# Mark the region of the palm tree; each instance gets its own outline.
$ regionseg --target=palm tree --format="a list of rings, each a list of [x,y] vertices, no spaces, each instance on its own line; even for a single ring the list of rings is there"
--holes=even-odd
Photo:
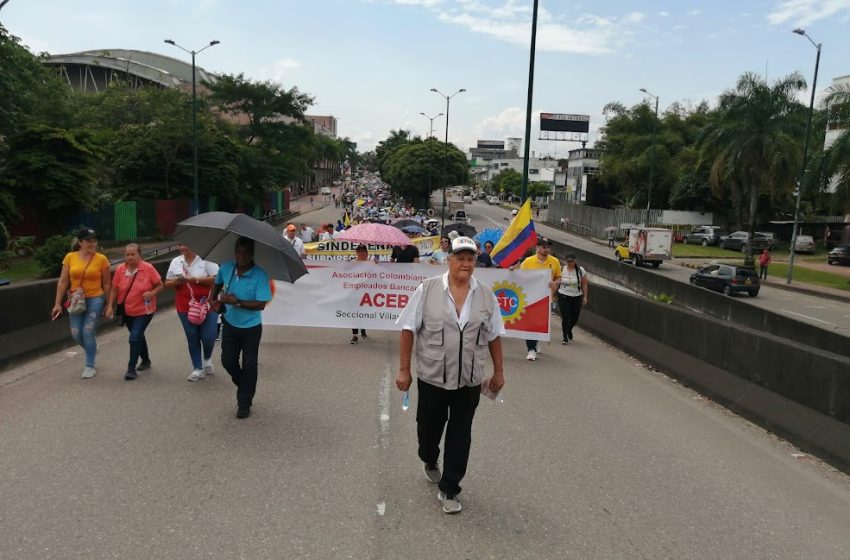
[[[754,73],[746,73],[739,78],[734,90],[727,91],[720,96],[716,117],[709,122],[699,138],[704,161],[710,168],[709,180],[713,190],[721,192],[727,187],[731,192],[733,203],[740,205],[747,204],[748,228],[750,239],[754,239],[759,194],[773,195],[792,190],[799,171],[801,156],[801,144],[804,128],[804,108],[796,99],[796,94],[807,86],[804,79],[799,73],[791,74],[770,84]],[[753,264],[752,242],[746,246],[745,263]]]
[[[845,124],[844,130],[832,144],[823,154],[823,172],[820,178],[825,179],[827,190],[833,193],[833,201],[844,213],[846,222],[850,221],[850,129],[846,126],[850,119],[850,82],[833,86],[827,89],[824,102],[828,109],[830,119]]]

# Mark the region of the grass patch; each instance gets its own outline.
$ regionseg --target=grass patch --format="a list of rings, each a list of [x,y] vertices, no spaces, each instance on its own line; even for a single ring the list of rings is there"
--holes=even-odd
[[[794,271],[794,281],[827,287],[841,290],[850,291],[850,281],[847,277],[837,274],[795,266]],[[787,264],[773,262],[768,269],[768,275],[771,279],[780,280],[784,282],[786,277],[788,268]]]
[[[672,253],[674,257],[700,257],[723,258],[735,258],[736,256],[742,258],[743,254],[739,251],[735,251],[724,249],[714,246],[704,246],[696,244],[690,244],[674,243],[672,249]]]
[[[27,257],[25,258],[15,258],[10,260],[10,265],[8,269],[0,272],[0,278],[6,279],[15,282],[34,280],[41,278],[42,271],[33,257]]]

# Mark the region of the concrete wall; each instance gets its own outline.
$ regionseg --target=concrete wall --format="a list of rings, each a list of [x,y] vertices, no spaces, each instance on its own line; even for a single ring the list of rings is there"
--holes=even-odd
[[[850,358],[823,351],[770,334],[668,304],[660,303],[604,286],[593,286],[588,306],[580,321],[580,325],[723,404],[735,412],[788,439],[802,448],[817,454],[845,471],[850,471]]]
[[[13,366],[20,361],[41,353],[57,350],[75,345],[70,334],[67,313],[55,321],[50,321],[50,311],[53,305],[56,291],[57,279],[51,279],[15,286],[0,287],[0,308],[3,312],[0,316],[0,370]],[[174,290],[164,290],[157,298],[158,307],[163,310],[174,302]],[[163,277],[170,259],[152,262]],[[98,330],[114,328],[118,325],[113,321],[103,321]]]
[[[615,261],[612,249],[610,255],[600,255],[579,249],[553,240],[553,254],[562,257],[568,250],[576,253],[578,259],[589,271],[613,282],[628,286],[637,293],[647,296],[665,294],[673,297],[674,305],[712,317],[768,333],[799,344],[850,358],[850,347],[847,337],[824,329],[814,327],[772,311],[766,310],[703,288],[693,286],[647,269]]]

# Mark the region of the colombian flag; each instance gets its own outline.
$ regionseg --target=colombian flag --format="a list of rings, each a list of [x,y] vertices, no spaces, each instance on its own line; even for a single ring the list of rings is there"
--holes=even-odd
[[[535,247],[537,242],[537,237],[532,219],[531,202],[530,197],[524,203],[491,253],[491,257],[494,263],[503,268],[509,267],[522,258],[529,249]]]

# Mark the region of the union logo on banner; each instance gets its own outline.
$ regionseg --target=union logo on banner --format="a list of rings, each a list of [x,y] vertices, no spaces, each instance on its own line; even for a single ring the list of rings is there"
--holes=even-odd
[[[503,321],[506,326],[512,324],[519,319],[525,310],[527,303],[524,291],[518,284],[508,281],[498,281],[493,284],[492,288],[499,304]]]

